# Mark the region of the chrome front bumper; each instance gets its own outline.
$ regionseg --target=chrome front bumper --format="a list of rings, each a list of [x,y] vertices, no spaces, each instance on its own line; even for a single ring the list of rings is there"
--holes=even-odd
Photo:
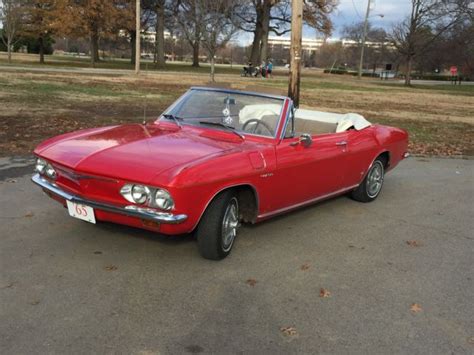
[[[120,214],[161,223],[172,224],[176,224],[184,222],[187,218],[187,215],[181,214],[176,215],[171,213],[161,212],[148,208],[139,207],[134,205],[122,207],[94,201],[88,200],[69,193],[63,190],[54,183],[47,180],[37,173],[32,178],[33,182],[41,187],[46,191],[53,194],[75,203],[86,205],[99,210]]]

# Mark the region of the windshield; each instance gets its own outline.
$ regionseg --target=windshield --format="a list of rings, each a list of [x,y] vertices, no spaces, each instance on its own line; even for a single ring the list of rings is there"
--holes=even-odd
[[[271,137],[275,136],[279,121],[283,104],[283,99],[255,95],[242,93],[219,91],[192,89],[181,100],[162,116],[166,119],[171,119],[178,122],[198,125],[210,127],[216,129],[231,129],[244,134],[253,134]]]

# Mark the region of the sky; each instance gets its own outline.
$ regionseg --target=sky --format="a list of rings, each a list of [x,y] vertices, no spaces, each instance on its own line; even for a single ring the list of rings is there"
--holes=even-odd
[[[369,20],[374,27],[381,27],[388,30],[393,26],[393,24],[402,20],[410,13],[411,5],[411,0],[372,0]],[[342,29],[345,25],[349,25],[356,22],[360,22],[364,20],[367,7],[367,0],[339,0],[339,5],[332,16],[334,27],[333,37],[340,37]],[[305,34],[311,35],[311,30],[307,30]],[[384,18],[377,16],[382,14]],[[316,34],[312,30],[313,36]]]
[[[394,23],[398,22],[404,19],[410,13],[411,0],[372,0],[372,2],[369,20],[374,27],[381,27],[389,31]],[[342,35],[342,30],[344,26],[363,21],[365,16],[368,0],[339,0],[339,4],[337,8],[331,16],[334,27],[332,38],[340,38]],[[304,38],[315,38],[317,35],[315,30],[305,26],[303,33]],[[249,44],[253,38],[252,34],[245,33],[240,35],[239,39],[241,43]],[[382,19],[379,15],[380,13],[384,15]],[[289,37],[289,33],[284,36]]]

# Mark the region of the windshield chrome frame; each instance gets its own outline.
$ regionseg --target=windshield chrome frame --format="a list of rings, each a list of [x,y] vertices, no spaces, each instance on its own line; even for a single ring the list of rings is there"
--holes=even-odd
[[[279,132],[282,120],[283,119],[287,120],[288,113],[282,117],[286,103],[287,97],[283,96],[255,92],[234,90],[230,89],[226,89],[207,87],[192,87],[181,96],[158,117],[157,121],[158,121],[164,118],[163,115],[168,114],[177,107],[185,102],[188,96],[190,96],[193,91],[199,91],[220,92],[225,93],[242,95],[253,96],[272,99],[281,100],[281,105],[278,122],[275,127],[275,132],[272,136],[256,134],[239,130],[237,131],[244,135],[248,135],[252,136],[261,137],[274,140],[279,138]],[[188,123],[184,120],[179,122],[185,125],[189,125],[199,127],[199,125]],[[206,128],[214,129],[215,128],[210,127]],[[216,127],[216,129],[220,129]]]

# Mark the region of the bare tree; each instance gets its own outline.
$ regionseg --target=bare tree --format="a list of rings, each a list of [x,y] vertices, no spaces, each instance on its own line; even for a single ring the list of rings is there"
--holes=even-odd
[[[158,67],[163,68],[165,64],[165,59],[164,40],[165,42],[164,32],[165,26],[166,0],[156,0],[154,4],[155,22],[155,53],[154,57],[155,61],[155,66]]]
[[[18,39],[17,36],[21,23],[22,13],[22,0],[3,0],[0,4],[0,20],[3,26],[3,32],[1,38],[7,48],[8,56],[8,62],[11,63],[12,51],[14,45]]]
[[[235,1],[229,0],[198,0],[197,2],[200,8],[200,12],[204,14],[201,31],[202,35],[202,44],[207,51],[211,66],[210,78],[213,83],[215,80],[215,58],[217,51],[221,48],[225,47],[237,30],[235,12],[236,6]]]
[[[184,35],[193,50],[193,61],[192,66],[199,67],[199,54],[202,36],[202,28],[205,14],[203,11],[202,0],[178,0],[174,8],[174,13],[179,29],[180,34]]]
[[[279,36],[284,34],[290,32],[291,14],[291,0],[247,0],[242,3],[238,10],[237,15],[241,21],[240,25],[240,29],[254,34],[250,59],[253,65],[259,64],[261,60],[267,60],[268,42],[268,37],[270,32],[274,33]],[[332,24],[329,15],[335,8],[337,4],[337,0],[303,0],[304,12],[303,18],[306,24],[327,35],[331,34]]]
[[[405,85],[409,86],[411,83],[411,73],[414,61],[418,56],[422,56],[444,33],[461,21],[467,15],[472,11],[469,7],[470,0],[411,0],[411,11],[410,16],[403,21],[395,25],[390,36],[392,42],[396,49],[405,59]]]
[[[368,22],[366,38],[367,42],[375,42],[371,45],[366,45],[366,53],[364,57],[364,64],[371,64],[374,74],[378,65],[385,61],[390,60],[389,51],[386,45],[388,41],[387,38],[387,34],[383,28],[373,27],[370,22]],[[346,48],[346,60],[351,65],[355,65],[359,59],[360,49],[362,45],[362,39],[364,31],[364,22],[360,22],[344,26],[342,33],[343,33],[344,38],[352,40],[357,42],[357,46]]]

